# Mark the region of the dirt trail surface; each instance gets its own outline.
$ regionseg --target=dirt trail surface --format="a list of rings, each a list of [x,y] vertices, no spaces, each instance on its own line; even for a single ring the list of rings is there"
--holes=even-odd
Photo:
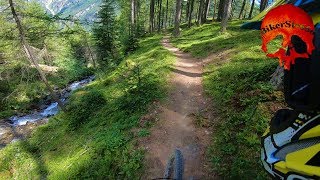
[[[203,69],[203,65],[207,59],[198,59],[194,58],[190,55],[180,51],[169,43],[169,38],[165,37],[162,41],[162,45],[176,56],[177,60],[172,70],[172,77],[170,82],[172,89],[169,94],[169,99],[157,109],[159,119],[155,126],[151,130],[151,135],[144,139],[140,144],[147,152],[146,157],[146,170],[143,179],[152,179],[163,178],[168,159],[173,153],[176,148],[182,151],[184,159],[184,179],[190,179],[191,177],[195,180],[200,179],[219,179],[213,173],[209,171],[209,164],[206,155],[207,148],[210,142],[211,132],[208,127],[208,123],[212,122],[215,118],[212,112],[211,103],[209,99],[204,96],[202,81]],[[206,127],[200,127],[199,125]]]

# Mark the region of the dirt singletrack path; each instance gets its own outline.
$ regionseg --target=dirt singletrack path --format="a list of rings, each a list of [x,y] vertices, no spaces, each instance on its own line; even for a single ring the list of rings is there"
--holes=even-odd
[[[176,148],[182,151],[184,159],[184,179],[190,179],[191,177],[195,180],[212,179],[218,179],[215,175],[209,172],[208,158],[206,158],[206,153],[210,140],[210,129],[197,126],[195,122],[200,119],[203,121],[211,121],[213,118],[210,100],[204,96],[202,81],[203,69],[203,64],[207,59],[197,59],[188,54],[181,51],[170,44],[168,36],[161,41],[162,45],[176,56],[177,60],[172,70],[172,76],[170,80],[170,84],[172,88],[168,100],[159,107],[159,120],[151,130],[151,135],[144,140],[142,145],[146,151],[146,171],[142,179],[152,179],[163,178],[165,169],[168,159],[173,153]]]

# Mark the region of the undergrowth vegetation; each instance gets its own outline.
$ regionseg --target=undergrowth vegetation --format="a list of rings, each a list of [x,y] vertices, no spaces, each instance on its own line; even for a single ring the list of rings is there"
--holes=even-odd
[[[255,30],[244,30],[239,28],[242,22],[236,21],[231,23],[226,34],[219,33],[220,27],[218,23],[208,24],[198,27],[183,30],[181,37],[172,39],[173,44],[186,52],[190,52],[194,57],[206,57],[212,53],[216,53],[213,62],[205,68],[204,82],[206,91],[214,100],[214,107],[219,109],[219,121],[215,123],[212,144],[208,153],[211,158],[212,168],[224,178],[259,179],[265,179],[266,175],[260,162],[260,137],[266,128],[274,110],[279,107],[283,99],[281,93],[274,91],[272,87],[269,83],[270,77],[277,67],[277,61],[266,58],[265,54],[261,50],[260,32]],[[269,47],[275,47],[278,42],[272,42]]]
[[[49,123],[37,129],[33,134],[30,139],[12,144],[0,151],[0,179],[40,179],[44,178],[52,179],[138,179],[142,169],[143,151],[136,148],[135,139],[150,134],[146,128],[136,134],[131,130],[139,125],[140,117],[145,114],[149,104],[154,101],[165,97],[167,87],[166,82],[174,57],[160,45],[161,35],[141,40],[140,48],[123,60],[115,70],[104,75],[100,75],[97,80],[88,86],[73,93],[65,111],[50,119]]]

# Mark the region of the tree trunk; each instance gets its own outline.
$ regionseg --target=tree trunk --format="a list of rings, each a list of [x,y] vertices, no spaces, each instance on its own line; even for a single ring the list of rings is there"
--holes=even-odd
[[[190,7],[190,0],[187,0],[186,9],[186,13],[185,22],[188,22],[189,15]]]
[[[173,33],[174,36],[176,37],[180,35],[180,22],[181,12],[181,8],[182,0],[176,0],[176,8],[175,23],[175,27]]]
[[[210,11],[210,6],[211,2],[212,1],[208,0],[207,10],[206,15],[208,18]]]
[[[213,12],[213,16],[212,20],[214,23],[216,11],[217,1],[218,0],[214,0]]]
[[[268,0],[261,0],[260,7],[260,12],[261,12],[266,8],[268,4]]]
[[[158,27],[158,9],[159,7],[158,6],[159,2],[158,4],[159,0],[155,0],[155,10],[154,15],[155,13],[154,17],[155,15],[154,20],[154,31],[157,31]]]
[[[240,20],[243,15],[243,13],[246,3],[247,0],[243,0],[242,6],[239,14],[239,18]]]
[[[202,21],[201,19],[202,24],[206,22],[207,18],[208,11],[209,7],[210,3],[209,5],[210,1],[211,0],[206,0],[204,4],[202,15]]]
[[[223,16],[224,7],[225,3],[226,0],[220,0],[218,10],[217,21],[221,21]]]
[[[36,59],[30,48],[29,44],[27,42],[25,33],[23,27],[19,18],[15,10],[13,0],[9,0],[9,4],[11,9],[11,12],[16,23],[19,33],[21,44],[22,45],[25,52],[30,63],[31,64],[36,68],[43,82],[44,82],[52,97],[58,104],[61,109],[64,110],[65,110],[63,105],[59,98],[57,97],[46,78],[45,74],[44,74],[36,61]]]
[[[251,9],[250,10],[249,17],[247,18],[251,19],[252,17],[253,10],[254,8],[255,0],[252,0]]]
[[[158,30],[159,34],[161,30],[161,18],[162,14],[161,16],[162,10],[162,0],[159,0],[158,3],[159,10],[158,17]]]
[[[225,4],[223,14],[221,25],[221,32],[225,32],[226,30],[228,20],[229,20],[231,8],[232,0],[225,0]]]
[[[188,16],[189,14],[188,21],[188,27],[190,28],[192,24],[192,17],[194,6],[194,1],[196,0],[191,0],[190,5],[189,12]]]
[[[141,5],[139,0],[134,0],[136,1],[135,4],[135,24],[138,25],[139,20],[138,17],[139,19],[139,15],[140,7]]]
[[[162,11],[161,15],[162,13],[161,20],[161,29],[165,28],[164,27],[165,19],[165,10],[163,6],[162,7]]]
[[[230,18],[230,20],[233,19],[234,13],[235,0],[232,0],[230,14],[229,20]]]
[[[151,0],[150,3],[150,18],[149,27],[149,31],[151,34],[154,30],[154,14],[155,8],[154,10],[155,4],[155,0]]]
[[[140,14],[139,16],[140,6],[140,2],[139,0],[135,0],[135,6],[134,11],[135,19],[134,17],[135,21],[134,22],[135,26],[135,30],[137,34],[137,35],[139,35],[138,33],[141,33],[137,31],[140,29],[139,28],[139,20]]]
[[[168,23],[169,27],[171,27],[173,23],[172,22],[173,18],[173,14],[175,14],[171,11],[169,11],[169,18]]]
[[[198,19],[199,9],[199,5],[196,9],[195,7],[196,10],[194,20],[195,18],[195,23],[198,24]]]
[[[275,72],[272,74],[270,82],[275,89],[278,90],[282,90],[284,87],[283,78],[284,80],[284,68],[280,66],[278,66]]]
[[[182,0],[181,5],[181,9],[180,20],[180,24],[182,22],[183,12],[184,5],[183,2],[185,1]]]
[[[131,13],[130,24],[131,28],[130,26],[131,30],[131,34],[134,34],[135,20],[135,0],[131,0]]]
[[[199,4],[198,19],[198,23],[199,25],[202,24],[202,16],[203,12],[204,0],[200,0]]]
[[[170,0],[167,0],[166,3],[166,10],[165,23],[165,29],[167,29],[168,17],[169,6],[169,2],[168,1]]]

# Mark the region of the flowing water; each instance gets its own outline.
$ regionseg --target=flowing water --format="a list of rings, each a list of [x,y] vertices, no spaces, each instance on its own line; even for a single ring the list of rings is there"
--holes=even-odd
[[[10,142],[13,142],[17,140],[23,138],[20,136],[16,137],[15,133],[17,129],[24,129],[28,123],[36,123],[42,121],[44,122],[40,123],[41,124],[47,122],[47,118],[56,115],[59,111],[58,103],[56,102],[52,102],[51,104],[47,105],[41,105],[42,108],[33,111],[29,114],[21,116],[16,116],[10,117],[8,123],[4,123],[0,124],[0,148],[7,144],[8,144],[8,139],[11,139]],[[83,87],[91,82],[95,79],[95,76],[91,76],[79,81],[73,82],[64,89],[61,91],[60,100],[64,103],[66,103],[67,99],[72,94],[70,93],[78,89]]]

